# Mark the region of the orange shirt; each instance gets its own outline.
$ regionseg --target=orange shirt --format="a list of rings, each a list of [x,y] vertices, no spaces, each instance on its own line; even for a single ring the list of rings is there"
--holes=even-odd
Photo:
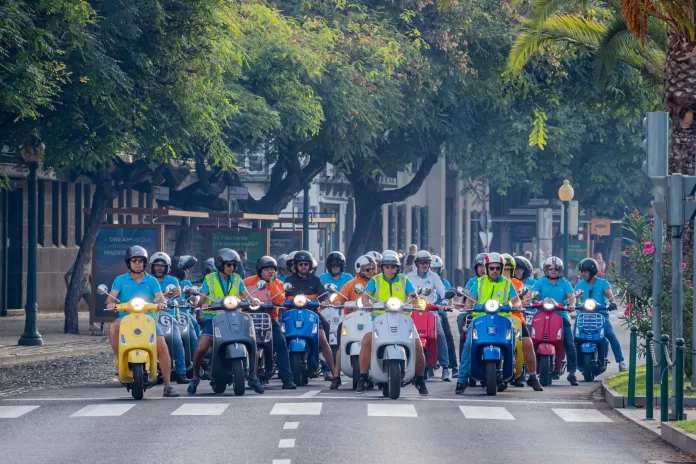
[[[338,304],[342,304],[348,301],[355,301],[361,296],[355,292],[354,287],[358,284],[362,284],[365,288],[370,280],[363,278],[358,275],[352,280],[346,283],[339,291],[340,294],[336,294],[336,299],[335,297],[334,303]],[[344,314],[348,314],[350,311],[344,309]]]
[[[524,284],[523,283],[523,282],[513,277],[510,280],[518,295],[519,295],[520,289]],[[515,312],[512,314],[521,320],[523,324],[527,324],[523,313]]]
[[[272,301],[273,304],[282,308],[285,300],[285,296],[283,290],[283,282],[275,278],[272,282],[267,282],[267,287],[263,290],[256,289],[256,285],[259,280],[262,280],[257,275],[245,278],[243,281],[249,293],[263,302],[267,302]],[[269,312],[271,319],[278,320],[278,309],[276,308]],[[271,301],[271,297],[274,297]]]

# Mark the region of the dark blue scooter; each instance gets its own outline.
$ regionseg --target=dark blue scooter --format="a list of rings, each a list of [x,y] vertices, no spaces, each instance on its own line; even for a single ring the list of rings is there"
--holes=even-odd
[[[600,305],[594,300],[588,297],[582,304],[576,305],[577,314],[574,332],[574,336],[578,358],[578,366],[583,375],[584,380],[588,383],[605,371],[609,362],[606,358],[609,347],[604,328],[605,322],[605,316],[599,312],[607,309],[606,305]]]
[[[484,305],[474,305],[473,310],[478,312],[483,311],[484,315],[479,316],[470,324],[468,336],[472,337],[472,345],[471,354],[472,358],[470,375],[473,379],[481,381],[485,388],[488,396],[495,396],[498,391],[504,391],[514,375],[515,353],[515,346],[516,338],[512,323],[509,318],[497,313],[502,312],[509,312],[511,309],[509,305],[502,305],[496,300],[488,300]]]
[[[309,378],[315,376],[319,365],[319,328],[320,320],[315,310],[319,307],[319,303],[300,294],[295,296],[293,300],[286,300],[284,305],[287,309],[282,316],[281,327],[287,342],[294,383],[299,386],[308,384]],[[293,287],[286,282],[285,286],[289,286],[286,291]]]

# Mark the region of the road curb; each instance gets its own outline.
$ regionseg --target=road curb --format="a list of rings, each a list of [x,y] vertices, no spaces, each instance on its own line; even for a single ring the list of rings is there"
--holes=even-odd
[[[668,423],[662,423],[661,432],[661,437],[670,444],[691,454],[696,454],[696,435],[683,430],[679,427]]]
[[[626,408],[628,404],[628,397],[620,394],[607,385],[605,381],[602,381],[601,390],[605,401],[615,409]],[[685,408],[696,408],[696,397],[685,397],[683,399],[683,404]],[[646,407],[646,396],[635,396],[635,403],[637,407]],[[653,399],[653,406],[660,406],[660,397],[658,393]],[[670,396],[669,400],[669,404],[672,405],[672,399]]]
[[[112,350],[109,344],[104,346],[99,346],[72,348],[67,348],[57,351],[40,352],[38,353],[0,356],[0,365],[1,367],[18,365],[35,362],[51,361],[65,358],[95,354]]]

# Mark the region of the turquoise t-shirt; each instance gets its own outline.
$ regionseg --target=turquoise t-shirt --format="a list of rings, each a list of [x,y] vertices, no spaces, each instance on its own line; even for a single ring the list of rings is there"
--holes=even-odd
[[[117,298],[123,303],[128,302],[137,297],[141,298],[148,303],[155,303],[155,294],[163,292],[160,285],[156,278],[149,274],[145,273],[143,279],[138,283],[132,277],[130,273],[126,273],[116,277],[111,289],[118,292]],[[126,312],[119,312],[119,319],[128,314]],[[147,313],[151,315],[152,313]]]
[[[569,281],[564,278],[560,278],[553,284],[548,278],[544,276],[537,281],[532,289],[540,294],[539,299],[540,301],[546,298],[553,298],[558,304],[564,304],[569,294],[573,293],[573,289]],[[568,311],[557,311],[558,314],[564,317],[568,317]]]
[[[584,294],[578,299],[578,303],[582,303],[587,299],[593,299],[600,305],[609,305],[604,290],[611,289],[611,285],[607,280],[597,277],[596,276],[594,284],[590,285],[587,281],[583,280],[578,282],[575,288],[577,290],[583,290]],[[603,309],[599,311],[607,315],[608,315],[608,309]]]

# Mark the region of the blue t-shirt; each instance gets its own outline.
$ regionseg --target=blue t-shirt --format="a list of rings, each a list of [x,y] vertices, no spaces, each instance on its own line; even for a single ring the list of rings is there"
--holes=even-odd
[[[471,292],[471,289],[476,286],[476,283],[479,277],[471,277],[467,282],[465,286],[465,290],[469,292]]]
[[[578,299],[578,303],[581,303],[590,298],[595,300],[600,305],[608,305],[607,297],[604,292],[608,289],[611,289],[611,285],[607,280],[596,277],[593,285],[590,285],[588,281],[583,280],[578,282],[575,288],[577,290],[583,290],[584,294]],[[608,314],[608,310],[603,308],[602,313]]]
[[[529,277],[523,281],[523,284],[529,288],[531,291],[531,289],[537,282],[537,280],[530,277]]]
[[[155,277],[149,274],[145,273],[143,279],[138,283],[132,277],[130,273],[126,273],[116,277],[111,288],[118,292],[117,298],[123,303],[128,302],[137,297],[142,299],[149,303],[154,303],[156,293],[162,293],[160,284]],[[119,312],[119,319],[128,314],[126,312]]]
[[[320,275],[320,280],[324,286],[331,283],[335,284],[339,290],[348,282],[352,280],[353,276],[345,272],[341,273],[338,279],[334,278],[334,277],[330,272],[326,272]]]
[[[166,291],[167,286],[172,285],[181,289],[178,280],[174,277],[170,275],[163,276],[162,282],[159,282],[163,293]],[[177,312],[173,309],[167,309],[166,312],[174,316]]]
[[[557,303],[564,304],[569,294],[573,293],[573,289],[569,281],[564,278],[559,278],[554,285],[548,278],[544,276],[537,281],[532,289],[540,294],[539,300],[543,300],[545,298],[553,298]],[[568,317],[568,311],[558,311],[558,314],[564,317]]]
[[[288,276],[283,275],[279,274],[278,273],[276,278],[282,282],[285,282]]]
[[[478,300],[479,294],[478,296],[478,291],[479,285],[475,283],[471,288],[469,296],[475,300]],[[511,299],[518,296],[517,291],[511,281],[510,283],[509,288],[509,299]],[[476,278],[477,282],[479,278]]]
[[[380,275],[379,273],[378,275],[369,280],[365,290],[374,296],[375,290],[375,283],[374,279],[379,277]],[[406,279],[405,290],[407,296],[415,292],[415,289],[409,280],[403,276]],[[402,274],[397,274],[394,280],[390,283],[394,284],[400,282],[402,278]],[[389,280],[388,281],[385,277],[385,281],[390,282]]]
[[[443,284],[447,290],[450,290],[452,288],[448,280],[446,279],[442,279],[443,283]]]

